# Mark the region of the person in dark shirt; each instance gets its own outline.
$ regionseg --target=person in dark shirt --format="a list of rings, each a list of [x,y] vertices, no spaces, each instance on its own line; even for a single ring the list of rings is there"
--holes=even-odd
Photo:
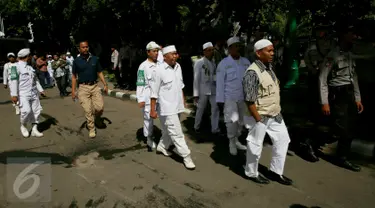
[[[92,138],[96,137],[95,120],[95,116],[98,117],[103,113],[104,107],[103,99],[100,88],[97,84],[97,79],[99,77],[104,86],[104,92],[107,93],[108,91],[108,86],[105,80],[102,72],[102,68],[98,60],[98,57],[94,56],[89,53],[89,47],[87,41],[82,41],[79,45],[80,56],[76,58],[73,62],[72,73],[72,92],[71,94],[74,101],[76,100],[76,90],[77,82],[78,80],[79,90],[78,98],[83,109],[84,109],[87,122],[87,126],[89,130],[89,137]]]

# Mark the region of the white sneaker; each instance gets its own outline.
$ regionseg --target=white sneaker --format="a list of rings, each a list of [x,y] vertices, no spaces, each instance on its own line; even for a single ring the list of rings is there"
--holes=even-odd
[[[21,114],[20,113],[20,109],[18,105],[15,105],[16,116],[17,115]]]
[[[234,139],[237,149],[242,150],[247,150],[247,147],[239,142],[238,139],[239,138],[236,138]]]
[[[167,150],[159,145],[158,145],[156,149],[156,153],[161,154],[162,154],[167,157],[169,157],[173,154]]]
[[[154,138],[148,137],[147,140],[147,144],[150,148],[155,149],[156,148],[156,144],[153,139]]]
[[[21,125],[20,129],[23,136],[24,137],[26,138],[30,136],[28,129],[23,125]]]
[[[37,128],[37,125],[34,125],[32,129],[31,136],[38,137],[43,137],[43,133],[39,132]]]
[[[234,156],[237,155],[238,152],[237,149],[236,143],[234,139],[229,139],[229,150],[230,154]]]
[[[192,160],[190,155],[189,155],[185,157],[184,156],[183,160],[185,167],[190,170],[194,170],[196,166],[195,165]]]

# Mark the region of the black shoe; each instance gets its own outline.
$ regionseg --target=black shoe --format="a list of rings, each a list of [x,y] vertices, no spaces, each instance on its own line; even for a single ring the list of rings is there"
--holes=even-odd
[[[195,129],[195,133],[198,134],[202,133],[201,132],[199,129]]]
[[[267,178],[273,181],[275,181],[283,185],[292,185],[293,183],[293,181],[285,176],[280,175],[275,173],[271,171],[270,170],[267,174]]]
[[[247,177],[248,179],[256,183],[261,184],[269,184],[270,182],[269,180],[260,175],[256,176],[258,177]]]
[[[315,162],[319,161],[319,158],[317,157],[313,148],[309,143],[305,143],[301,144],[300,150],[301,156],[305,159],[310,162]]]
[[[339,166],[349,170],[351,170],[355,172],[359,172],[361,171],[361,167],[348,161],[349,160],[342,160],[339,162]]]

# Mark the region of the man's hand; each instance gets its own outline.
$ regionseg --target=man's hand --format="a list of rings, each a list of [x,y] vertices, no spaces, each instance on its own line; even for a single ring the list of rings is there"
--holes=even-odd
[[[8,87],[8,85],[4,85],[4,88],[7,89]]]
[[[139,104],[138,102],[139,108],[144,108],[145,106],[145,102],[140,102]]]
[[[326,116],[330,115],[330,108],[329,104],[324,104],[323,103],[322,108],[323,115],[327,115]]]
[[[44,92],[40,92],[40,93],[42,97],[46,97],[46,93],[43,91]]]
[[[71,94],[73,102],[74,101],[75,101],[77,97],[75,91],[76,90],[72,90]]]
[[[108,94],[108,85],[106,83],[104,86],[104,89],[103,89],[106,94]]]
[[[363,112],[364,108],[361,102],[356,102],[357,110],[358,110],[358,114],[361,114]]]
[[[158,116],[156,111],[155,110],[151,110],[150,115],[151,118],[156,119]]]
[[[13,103],[17,103],[18,101],[18,97],[14,96],[12,98],[11,96],[11,100]]]
[[[198,105],[199,97],[194,97],[194,105],[198,106],[196,105]]]
[[[219,107],[219,111],[222,112],[223,112],[224,108],[224,103],[217,103],[218,107]]]

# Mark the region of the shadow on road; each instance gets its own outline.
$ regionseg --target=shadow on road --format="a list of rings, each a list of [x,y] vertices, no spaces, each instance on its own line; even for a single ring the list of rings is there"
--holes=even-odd
[[[1,105],[11,104],[13,102],[10,100],[6,100],[8,101],[1,101],[0,104]]]
[[[141,128],[139,128],[136,132],[136,137],[139,143],[140,142],[144,142],[142,143],[147,144],[147,139],[144,135],[143,131],[143,127]],[[153,135],[155,143],[158,144],[162,135],[162,131],[158,127],[154,125],[154,130]]]
[[[41,117],[45,118],[46,120],[42,121],[44,122],[39,123],[37,127],[38,131],[43,132],[49,129],[52,125],[56,125],[58,124],[58,120],[55,118],[47,114],[41,113]]]
[[[66,164],[71,164],[72,160],[70,157],[67,157],[57,153],[56,153],[34,152],[25,150],[15,150],[11,151],[8,151],[0,153],[0,163],[7,164],[7,159],[10,158],[14,157],[17,158],[50,158],[51,160],[51,164],[55,165]]]
[[[294,204],[289,207],[290,208],[320,208],[322,207],[315,206],[309,207],[299,204]]]

